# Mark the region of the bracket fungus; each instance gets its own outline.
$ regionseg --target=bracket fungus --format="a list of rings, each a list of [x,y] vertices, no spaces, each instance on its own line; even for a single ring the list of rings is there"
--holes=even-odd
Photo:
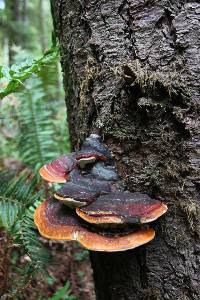
[[[34,219],[37,226],[41,235],[47,238],[58,240],[72,240],[77,241],[85,247],[90,250],[97,251],[106,251],[110,252],[126,250],[134,248],[139,246],[152,240],[155,234],[153,229],[144,229],[137,231],[132,232],[121,236],[101,235],[88,227],[76,214],[74,210],[71,209],[59,202],[53,199],[50,199],[43,202],[36,210]]]
[[[88,181],[86,177],[86,180],[82,180],[78,179],[76,183],[70,182],[65,183],[62,188],[59,189],[54,195],[55,198],[61,201],[65,204],[70,207],[78,207],[85,206],[95,201],[98,196],[110,193],[111,189],[107,182],[102,182],[89,179]]]
[[[147,194],[138,193],[112,192],[108,194],[98,197],[96,201],[84,207],[80,208],[76,210],[77,214],[86,221],[90,223],[101,224],[109,223],[110,224],[140,224],[152,222],[158,218],[162,215],[167,211],[167,206],[158,200],[150,198]]]
[[[74,169],[76,165],[76,161],[73,154],[68,156],[67,155],[63,155],[58,158],[52,162],[49,163],[44,165],[42,168],[40,168],[39,172],[42,178],[43,178],[47,181],[54,183],[63,183],[67,181],[68,179],[68,174]]]
[[[63,155],[52,162],[45,165],[40,169],[40,174],[46,181],[62,184],[61,188],[56,191],[53,198],[46,200],[37,207],[34,216],[34,220],[41,235],[47,238],[57,240],[73,240],[77,241],[89,250],[110,252],[121,251],[135,248],[148,242],[154,238],[155,234],[154,230],[147,224],[155,220],[164,214],[167,210],[167,206],[159,200],[151,198],[149,195],[137,192],[133,193],[124,190],[121,183],[114,166],[114,162],[108,149],[102,144],[99,136],[95,134],[91,134],[85,141],[80,151],[74,152],[68,155]]]
[[[82,150],[78,152],[76,158],[77,161],[79,166],[82,168],[83,168],[88,164],[90,164],[96,162],[98,160],[106,161],[107,159],[108,158],[101,153],[94,150],[95,151],[93,151]]]

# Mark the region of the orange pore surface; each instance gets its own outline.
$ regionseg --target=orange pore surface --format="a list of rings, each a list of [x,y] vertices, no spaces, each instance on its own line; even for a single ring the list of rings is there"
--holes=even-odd
[[[146,243],[150,241],[154,238],[155,234],[154,230],[150,228],[146,229],[142,229],[138,231],[131,233],[125,234],[121,236],[104,236],[85,228],[79,224],[79,220],[78,216],[73,219],[71,215],[68,224],[67,217],[61,220],[57,212],[62,204],[55,202],[55,213],[53,212],[54,206],[49,204],[51,200],[47,200],[40,204],[37,208],[34,215],[34,220],[37,227],[41,235],[47,238],[55,240],[75,240],[81,243],[85,247],[90,250],[97,251],[104,251],[109,252],[122,251],[135,248]]]

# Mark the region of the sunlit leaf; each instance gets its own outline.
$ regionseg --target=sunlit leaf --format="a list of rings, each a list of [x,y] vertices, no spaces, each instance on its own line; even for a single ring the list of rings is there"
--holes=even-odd
[[[7,84],[4,88],[0,90],[0,99],[2,99],[9,94],[18,91],[19,88],[23,86],[23,82],[27,79],[34,74],[36,74],[42,70],[45,66],[54,61],[58,58],[58,49],[57,47],[53,47],[50,49],[39,59],[31,60],[33,59],[28,59],[23,63],[20,65],[14,65],[10,68],[2,66],[0,66],[0,78],[3,78],[7,80]]]

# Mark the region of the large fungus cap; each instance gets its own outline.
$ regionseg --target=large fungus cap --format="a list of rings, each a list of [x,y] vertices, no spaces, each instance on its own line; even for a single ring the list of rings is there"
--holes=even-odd
[[[35,212],[34,217],[34,221],[38,228],[41,235],[47,238],[55,240],[72,240],[77,241],[81,244],[86,248],[90,250],[97,251],[105,251],[110,252],[121,251],[135,248],[146,243],[150,241],[154,238],[155,233],[153,229],[142,229],[138,231],[126,234],[119,236],[109,236],[101,235],[88,229],[85,224],[75,213],[75,212],[58,201],[51,199],[45,201],[39,205]]]
[[[68,173],[72,171],[76,166],[76,161],[73,154],[71,155],[63,155],[58,158],[55,160],[47,164],[40,168],[39,172],[43,179],[44,179],[50,182],[57,183],[63,183],[67,181],[68,179]]]
[[[100,196],[96,201],[85,207],[80,208],[76,210],[77,214],[86,221],[91,223],[100,224],[107,224],[105,223],[116,224],[114,223],[121,224],[119,223],[129,224],[148,223],[154,221],[162,215],[167,211],[167,206],[158,200],[150,198],[147,194],[137,193],[113,192],[107,195]]]

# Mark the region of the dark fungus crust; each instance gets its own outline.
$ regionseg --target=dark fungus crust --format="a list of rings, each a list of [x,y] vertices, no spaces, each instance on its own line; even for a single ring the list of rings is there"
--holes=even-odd
[[[106,180],[105,177],[99,177],[92,174],[91,173],[91,169],[87,170],[81,170],[75,169],[70,172],[69,177],[69,182],[72,182],[80,186],[87,187],[91,192],[96,191],[97,193],[104,194],[113,191],[118,191],[122,188],[122,184],[120,180]]]
[[[84,142],[81,149],[86,150],[92,149],[98,152],[99,152],[106,157],[107,157],[110,163],[112,162],[112,157],[110,151],[102,144],[100,136],[96,134],[91,134]]]
[[[103,164],[105,163],[99,162],[92,166],[91,171],[90,171],[93,176],[100,179],[101,180],[111,181],[115,181],[119,180],[119,178],[117,174],[114,166],[110,166]]]
[[[167,211],[167,206],[158,200],[152,198],[145,194],[139,193],[114,192],[109,194],[98,197],[96,201],[85,207],[77,209],[77,214],[87,222],[99,224],[104,223],[120,223],[131,224],[146,223],[154,221],[162,215]]]
[[[71,207],[80,207],[84,205],[90,204],[91,202],[95,201],[97,192],[93,191],[93,192],[86,186],[81,186],[75,183],[69,182],[65,184],[64,185],[64,186],[55,193],[54,196],[57,199],[61,201],[63,201],[63,203]]]
[[[77,180],[75,181],[77,186],[86,188],[90,193],[92,193],[96,195],[107,194],[107,193],[111,192],[112,185],[114,184],[114,183],[102,180],[98,180],[93,176],[89,175],[87,176],[86,174],[86,176],[75,179]]]
[[[87,202],[90,203],[96,199],[96,197],[97,197],[104,194],[108,194],[111,190],[110,185],[105,181],[101,182],[94,179],[87,179],[89,180],[84,179],[77,180],[74,184],[73,182],[68,182],[63,185],[55,194],[64,198],[72,198],[76,200],[82,200]]]
[[[74,210],[72,210],[61,203],[53,199],[49,199],[40,204],[36,210],[34,216],[34,221],[38,228],[41,235],[47,238],[55,240],[72,240],[77,241],[85,247],[90,250],[97,251],[104,251],[109,252],[122,251],[135,248],[146,243],[150,241],[154,238],[155,234],[154,230],[150,228],[146,229],[141,229],[137,231],[119,236],[107,236],[96,233],[85,227],[84,222],[76,215]]]

